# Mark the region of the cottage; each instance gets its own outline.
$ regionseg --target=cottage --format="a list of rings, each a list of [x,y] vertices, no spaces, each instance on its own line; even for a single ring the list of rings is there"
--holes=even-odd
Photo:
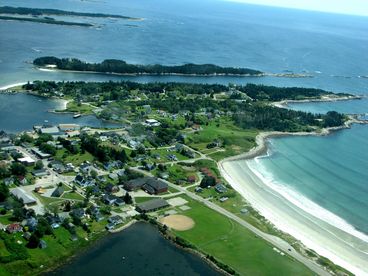
[[[171,161],[177,161],[178,160],[176,155],[174,154],[171,154],[167,155],[167,158]]]
[[[110,223],[108,224],[107,224],[105,228],[110,231],[111,229],[112,231],[115,227],[115,224],[111,223]]]
[[[228,200],[230,198],[226,197],[222,197],[218,200],[221,202],[224,202]]]
[[[196,187],[195,190],[195,192],[200,193],[204,190],[200,187]]]
[[[64,192],[64,190],[63,186],[58,186],[53,192],[51,195],[53,197],[61,197]]]
[[[54,229],[56,229],[60,227],[60,224],[56,222],[55,222],[51,224],[51,227]]]
[[[85,212],[83,208],[76,208],[78,209],[73,209],[70,213],[71,216],[78,218],[83,218],[85,216]]]
[[[98,175],[97,178],[97,180],[103,183],[105,183],[107,181],[105,177],[102,175]]]
[[[25,240],[29,240],[31,236],[31,233],[30,232],[26,232],[22,235]]]
[[[119,192],[119,187],[110,183],[105,187],[105,191],[109,193],[115,193]]]
[[[28,183],[28,181],[26,177],[24,176],[18,176],[17,179],[19,183],[19,184],[23,185],[27,185]]]
[[[169,174],[166,172],[161,172],[160,174],[159,172],[159,177],[166,180],[167,179],[169,178]]]
[[[219,193],[225,193],[227,190],[225,186],[221,184],[217,184],[215,187],[215,190]]]
[[[52,168],[55,172],[60,173],[64,173],[66,170],[65,166],[61,163],[57,161],[52,161],[54,162],[50,162]]]
[[[39,243],[38,247],[42,249],[48,248],[47,247],[47,245],[46,241],[42,240],[40,240]]]
[[[90,187],[95,185],[95,180],[91,178],[90,177],[86,178],[81,175],[77,175],[74,180],[74,182],[82,187]]]
[[[146,163],[144,167],[146,169],[144,170],[150,171],[154,169],[155,167],[155,165],[151,163]]]
[[[157,198],[138,204],[136,208],[138,212],[143,213],[148,212],[152,212],[165,207],[169,206],[168,202],[166,200],[159,198]]]
[[[160,126],[160,122],[156,121],[158,120],[152,119],[146,119],[145,122],[147,126],[154,127]]]
[[[114,203],[115,205],[120,207],[124,205],[125,205],[125,201],[123,199],[119,198],[117,198]]]
[[[5,178],[3,181],[6,186],[9,186],[14,184],[14,178],[12,177],[7,177],[9,178]]]
[[[108,222],[113,224],[115,225],[123,223],[123,220],[121,216],[117,215],[113,216],[108,219]]]
[[[195,175],[191,175],[187,177],[187,181],[190,183],[195,183],[196,179],[196,176]]]
[[[89,172],[93,169],[93,165],[92,167],[89,163],[84,163],[80,165],[80,168],[79,168],[82,173],[86,174],[91,173]]]
[[[18,223],[12,223],[14,224],[10,224],[6,227],[6,231],[11,234],[19,232],[22,232],[23,230],[22,226]]]
[[[27,226],[30,231],[34,231],[36,229],[38,222],[38,220],[36,218],[32,217],[28,218],[25,222],[24,225]]]
[[[107,194],[103,196],[103,202],[108,205],[112,205],[114,204],[118,197],[115,196],[110,194]]]
[[[117,180],[119,178],[117,174],[115,173],[110,173],[109,176],[109,178],[113,180]]]

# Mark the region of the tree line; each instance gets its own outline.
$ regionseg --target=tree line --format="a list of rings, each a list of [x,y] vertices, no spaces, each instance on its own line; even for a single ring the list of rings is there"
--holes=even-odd
[[[155,75],[172,74],[195,75],[212,75],[216,74],[233,75],[259,75],[263,73],[260,71],[247,68],[222,67],[217,65],[209,64],[196,64],[190,63],[182,65],[173,66],[169,66],[157,64],[151,65],[142,65],[130,64],[122,60],[112,59],[107,59],[100,63],[89,63],[73,58],[59,58],[51,56],[43,57],[36,58],[33,62],[36,66],[56,65],[57,68],[61,70],[88,71],[107,73],[134,74],[150,74]]]

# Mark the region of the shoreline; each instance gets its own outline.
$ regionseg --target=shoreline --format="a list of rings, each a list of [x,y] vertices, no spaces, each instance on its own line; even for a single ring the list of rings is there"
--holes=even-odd
[[[257,171],[253,169],[247,164],[247,160],[251,159],[264,155],[267,151],[267,140],[271,138],[289,136],[304,136],[313,135],[324,136],[341,129],[350,128],[355,123],[368,124],[368,121],[361,121],[351,117],[343,126],[323,129],[321,132],[304,132],[294,133],[272,132],[262,132],[256,136],[256,141],[257,145],[248,152],[235,156],[226,158],[218,162],[218,166],[221,174],[228,183],[277,229],[289,234],[297,240],[305,247],[313,250],[318,254],[329,259],[334,263],[358,275],[368,275],[368,261],[366,257],[368,250],[368,237],[351,226],[336,215],[332,214],[340,220],[339,227],[323,220],[310,212],[305,211],[300,205],[296,198],[288,196],[278,189],[274,189],[264,182]],[[350,229],[352,233],[345,232]],[[350,226],[346,228],[342,227],[346,225]],[[318,204],[313,204],[318,208]]]
[[[326,96],[319,99],[313,99],[293,100],[284,100],[276,102],[271,103],[272,106],[280,108],[288,108],[289,103],[293,104],[294,103],[298,104],[307,103],[331,102],[344,101],[355,100],[359,100],[364,98],[364,96],[358,95],[354,95],[350,96],[340,96],[342,97],[336,96]]]
[[[57,97],[47,97],[37,94],[33,93],[29,93],[31,92],[25,90],[23,91],[16,91],[11,93],[6,91],[15,87],[22,86],[28,83],[26,82],[21,82],[19,83],[15,83],[7,85],[0,87],[0,95],[1,93],[6,94],[11,94],[22,93],[31,95],[44,98],[56,100],[60,102],[61,103],[59,107],[49,112],[58,113],[60,113],[55,110],[63,110],[67,109],[67,104],[72,101],[70,100],[68,100]]]
[[[228,74],[224,73],[204,74],[193,74],[171,73],[162,73],[158,74],[150,73],[124,73],[108,72],[88,71],[66,70],[62,69],[42,67],[38,66],[33,66],[38,70],[46,72],[65,72],[72,73],[95,74],[111,75],[122,76],[172,76],[205,77],[216,77],[220,76],[229,77],[243,77],[247,78],[252,77],[257,77],[257,78],[261,77],[294,78],[313,78],[313,75],[308,75],[295,73],[291,74],[283,73],[265,73],[265,72],[257,74]]]

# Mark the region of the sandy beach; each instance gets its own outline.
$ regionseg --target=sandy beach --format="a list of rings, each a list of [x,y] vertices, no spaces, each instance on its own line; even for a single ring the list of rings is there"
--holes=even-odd
[[[5,90],[7,90],[11,88],[23,85],[24,85],[28,82],[19,82],[21,83],[17,83],[4,86],[0,87],[0,91]]]
[[[231,186],[237,191],[261,214],[277,228],[293,236],[308,248],[312,249],[322,256],[326,257],[337,264],[357,275],[368,275],[368,236],[357,231],[351,226],[339,217],[298,195],[293,196],[279,187],[275,187],[264,182],[257,170],[256,166],[250,166],[249,160],[257,156],[267,152],[266,143],[266,139],[274,136],[287,135],[289,134],[274,132],[268,132],[257,135],[257,146],[247,153],[237,156],[229,158],[219,162],[219,167],[222,175]],[[299,133],[294,135],[314,135],[317,133]],[[333,129],[322,131],[322,135],[328,133]]]

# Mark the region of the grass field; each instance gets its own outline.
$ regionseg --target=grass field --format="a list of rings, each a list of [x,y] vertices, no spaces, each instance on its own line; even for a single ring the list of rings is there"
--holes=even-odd
[[[84,198],[80,195],[78,193],[68,192],[69,193],[64,193],[62,196],[62,198],[74,200],[77,200],[82,201]]]
[[[71,154],[69,153],[64,149],[60,150],[57,150],[55,157],[55,159],[63,161],[65,163],[71,163],[75,166],[79,166],[81,164],[86,161],[88,161],[92,162],[94,158],[90,153],[86,152],[82,154]]]
[[[235,126],[230,119],[222,119],[218,122],[210,122],[208,126],[202,126],[202,130],[197,132],[188,134],[186,143],[190,146],[199,150],[207,150],[206,146],[210,143],[217,139],[222,142],[224,151],[219,151],[210,155],[210,156],[216,160],[220,160],[226,157],[237,155],[247,151],[255,146],[255,138],[258,133],[258,130],[245,130]]]
[[[66,110],[63,111],[72,112],[88,115],[86,114],[92,114],[94,108],[89,105],[85,104],[78,105],[75,101],[72,101],[68,102]]]
[[[137,203],[142,203],[155,198],[156,197],[136,197],[134,198],[136,203],[139,204]]]
[[[242,275],[312,275],[308,268],[292,259],[287,256],[282,256],[274,250],[272,246],[265,241],[259,238],[245,228],[212,210],[186,197],[184,198],[189,201],[191,209],[181,213],[192,218],[196,222],[195,227],[187,231],[176,232],[177,235],[192,243],[202,251],[213,256],[222,262],[230,266]]]
[[[11,214],[8,214],[4,215],[0,215],[0,223],[5,225],[13,223],[14,222],[10,221],[10,219],[12,215]]]
[[[76,241],[71,241],[71,235],[65,228],[61,227],[54,230],[55,237],[51,235],[41,238],[47,242],[47,248],[43,249],[35,248],[37,249],[27,249],[30,256],[27,260],[20,260],[7,263],[2,263],[0,266],[0,275],[36,275],[48,268],[54,267],[56,263],[59,265],[75,253],[81,250],[106,233],[104,229],[107,222],[104,220],[100,222],[89,222],[92,234],[88,234],[79,227],[77,229],[77,234],[80,238]],[[21,237],[21,233],[15,234],[16,239],[26,244],[26,241]],[[6,249],[2,250],[0,249],[0,255],[7,253]],[[0,240],[0,246],[4,243]]]

